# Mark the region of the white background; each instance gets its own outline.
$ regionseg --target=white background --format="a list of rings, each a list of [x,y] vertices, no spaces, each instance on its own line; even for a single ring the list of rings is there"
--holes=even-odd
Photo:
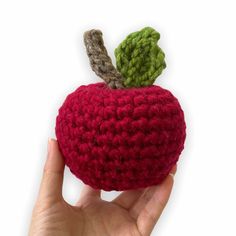
[[[178,235],[187,236],[212,235],[216,236],[229,235],[236,235],[235,219],[236,205],[236,105],[236,6],[234,0],[218,0],[140,1],[61,1],[57,0],[26,1],[0,0],[0,156],[1,160],[0,179],[0,235],[27,235],[31,212],[37,193],[46,153],[47,138],[54,137],[55,116],[66,95],[80,85],[101,81],[90,69],[83,44],[83,31],[97,27],[103,31],[106,45],[114,60],[113,51],[126,35],[145,26],[152,26],[161,33],[160,45],[166,54],[167,68],[155,83],[171,90],[179,99],[185,112],[187,127],[187,135],[186,146],[179,163],[174,189],[169,203],[155,229],[153,235],[163,236]],[[65,174],[64,195],[66,200],[71,203],[76,202],[82,185],[67,169]],[[105,199],[111,199],[116,193],[103,193]]]

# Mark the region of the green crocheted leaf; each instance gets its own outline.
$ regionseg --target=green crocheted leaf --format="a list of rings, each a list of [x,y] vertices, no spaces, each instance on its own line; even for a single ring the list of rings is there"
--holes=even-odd
[[[140,87],[145,86],[152,85],[157,77],[161,74],[166,65],[164,60],[165,54],[157,44],[157,43],[160,38],[160,34],[151,27],[146,27],[140,31],[132,33],[115,49],[115,53],[117,70],[120,72],[125,79],[124,84],[127,87]]]

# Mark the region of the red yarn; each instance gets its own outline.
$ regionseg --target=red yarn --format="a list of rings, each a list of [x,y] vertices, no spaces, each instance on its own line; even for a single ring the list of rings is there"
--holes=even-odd
[[[98,83],[86,86],[82,86],[68,96],[60,109],[56,121],[56,134],[61,151],[65,159],[65,163],[75,175],[85,183],[96,189],[111,190],[124,190],[140,188],[158,184],[163,181],[177,161],[184,146],[185,136],[185,124],[183,112],[177,100],[169,91],[154,85],[141,88],[117,89],[111,89],[104,83]]]

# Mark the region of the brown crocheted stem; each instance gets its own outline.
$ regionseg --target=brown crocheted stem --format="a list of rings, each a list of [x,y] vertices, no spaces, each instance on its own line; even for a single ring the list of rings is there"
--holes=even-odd
[[[120,88],[124,88],[124,87],[123,83],[124,79],[121,74],[117,71],[115,67],[113,66],[112,61],[108,54],[103,42],[102,33],[100,30],[96,30],[94,29],[84,33],[84,41],[86,48],[87,54],[89,58],[92,69],[95,73],[105,81],[110,88],[116,89]]]

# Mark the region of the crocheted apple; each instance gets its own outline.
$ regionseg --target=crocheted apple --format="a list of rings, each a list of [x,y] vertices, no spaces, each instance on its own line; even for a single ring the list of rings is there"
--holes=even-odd
[[[146,27],[140,31],[130,34],[119,46],[115,51],[117,70],[113,65],[104,46],[101,31],[97,30],[88,31],[83,36],[91,66],[95,73],[103,79],[106,83],[97,83],[79,87],[72,93],[68,95],[58,114],[56,121],[56,134],[61,151],[65,159],[66,164],[74,175],[95,189],[112,190],[124,190],[141,188],[158,184],[163,181],[177,161],[184,146],[185,136],[185,124],[183,112],[177,99],[168,90],[152,84],[165,67],[164,54],[157,44],[160,34],[150,27]]]

